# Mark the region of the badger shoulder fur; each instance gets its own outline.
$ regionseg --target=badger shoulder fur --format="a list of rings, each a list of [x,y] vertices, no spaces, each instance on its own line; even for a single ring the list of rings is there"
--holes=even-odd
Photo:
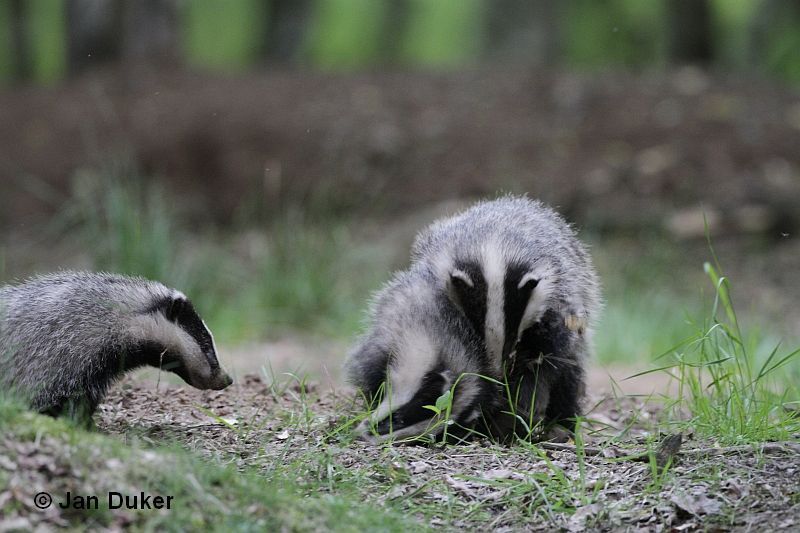
[[[382,437],[392,430],[397,437],[409,436],[431,426],[431,411],[425,408],[455,382],[451,417],[457,424],[505,440],[518,436],[528,438],[540,436],[542,429],[554,422],[572,429],[584,390],[584,366],[591,349],[591,328],[600,306],[598,281],[588,253],[570,226],[554,211],[538,201],[512,196],[479,203],[459,214],[436,221],[418,236],[412,248],[412,264],[379,292],[371,308],[369,329],[350,355],[347,366],[351,381],[371,398],[385,381],[384,397],[362,429]]]
[[[109,386],[125,372],[147,364],[172,371],[192,386],[202,389],[222,389],[233,381],[219,365],[212,335],[184,294],[156,282],[113,274],[63,271],[30,279],[20,284],[0,288],[0,386],[29,403],[32,408],[53,415],[68,414],[74,417],[88,417],[93,413]]]
[[[422,266],[396,274],[374,297],[370,311],[368,328],[349,355],[345,367],[350,381],[363,392],[372,409],[370,416],[361,424],[359,431],[367,440],[378,441],[440,435],[444,428],[444,419],[426,406],[435,406],[438,398],[449,390],[453,393],[450,417],[457,425],[450,429],[450,434],[473,426],[482,415],[481,406],[489,403],[497,394],[492,383],[481,378],[488,368],[485,352],[468,322],[436,288],[436,279],[433,272]]]

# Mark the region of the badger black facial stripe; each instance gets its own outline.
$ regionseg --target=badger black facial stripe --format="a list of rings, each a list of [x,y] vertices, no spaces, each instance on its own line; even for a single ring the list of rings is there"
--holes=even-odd
[[[510,265],[507,270],[504,286],[505,298],[503,310],[505,318],[505,339],[503,350],[504,357],[513,351],[518,338],[519,329],[529,302],[535,289],[526,283],[533,279],[528,269],[521,265]]]
[[[465,282],[458,287],[454,282],[450,288],[450,296],[453,301],[462,311],[478,335],[483,339],[485,326],[484,310],[486,306],[486,298],[487,294],[486,283],[478,265],[474,263],[464,262],[459,262],[451,273],[451,277],[464,281],[462,277],[455,274],[461,273],[470,283]]]
[[[210,330],[196,312],[191,302],[180,293],[176,293],[173,297],[161,300],[154,305],[149,312],[162,312],[166,318],[178,325],[184,331],[197,343],[212,369],[219,367],[214,340]]]
[[[551,363],[560,366],[565,365],[561,360],[561,355],[568,352],[571,338],[570,332],[557,313],[552,310],[547,310],[536,324],[526,330],[521,339],[518,347],[519,357],[527,361],[535,361],[541,357],[545,359],[551,358]]]
[[[432,418],[435,413],[424,406],[436,405],[436,400],[443,394],[450,383],[443,373],[444,365],[440,365],[426,373],[418,389],[412,398],[402,406],[393,407],[392,413],[376,424],[376,430],[379,435],[386,435],[390,433]]]

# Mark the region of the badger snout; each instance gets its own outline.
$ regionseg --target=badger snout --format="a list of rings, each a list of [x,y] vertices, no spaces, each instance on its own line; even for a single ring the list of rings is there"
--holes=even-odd
[[[189,383],[194,387],[203,390],[220,390],[224,389],[233,383],[233,379],[225,371],[220,368],[218,368],[207,376],[193,376]]]
[[[210,387],[214,390],[221,390],[229,386],[233,383],[233,379],[225,372],[221,371],[215,385],[215,386]]]

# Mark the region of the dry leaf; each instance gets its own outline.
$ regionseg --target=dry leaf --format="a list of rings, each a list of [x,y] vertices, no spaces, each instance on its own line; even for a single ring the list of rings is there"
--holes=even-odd
[[[715,499],[707,497],[704,493],[696,494],[695,495],[683,493],[681,494],[675,494],[671,496],[670,501],[679,509],[689,514],[697,516],[718,514],[722,506],[721,502]]]

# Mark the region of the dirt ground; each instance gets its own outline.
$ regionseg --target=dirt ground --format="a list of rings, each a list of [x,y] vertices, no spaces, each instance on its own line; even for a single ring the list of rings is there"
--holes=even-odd
[[[203,392],[184,387],[134,383],[131,379],[114,388],[96,417],[100,430],[124,438],[135,435],[153,442],[175,442],[204,456],[258,470],[267,476],[289,463],[314,463],[326,453],[334,470],[363,471],[370,482],[364,489],[364,499],[379,505],[397,501],[429,526],[451,529],[550,530],[556,527],[571,531],[627,528],[644,531],[745,530],[796,530],[800,525],[800,447],[795,443],[768,446],[760,451],[749,447],[720,448],[715,443],[686,435],[669,474],[659,482],[649,464],[629,457],[646,450],[660,406],[635,397],[616,397],[595,391],[589,401],[591,424],[585,428],[586,459],[580,462],[570,444],[561,449],[546,448],[538,454],[522,446],[502,447],[485,442],[444,447],[414,446],[381,447],[341,438],[335,430],[359,407],[348,389],[329,390],[313,383],[304,391],[295,383],[280,391],[258,376],[247,375],[226,391]],[[567,510],[532,504],[534,496],[521,494],[535,485],[536,476],[552,476],[555,468],[576,485],[574,501],[566,503]],[[464,513],[423,514],[419,509],[439,506],[443,509],[464,508]],[[288,413],[312,412],[309,424],[297,424]],[[386,467],[395,473],[386,480]],[[591,495],[582,501],[578,494]]]
[[[346,342],[287,336],[274,341],[242,345],[220,351],[223,364],[233,376],[258,375],[266,379],[279,379],[289,373],[299,377],[310,376],[322,387],[336,390],[346,386],[342,370],[343,355],[347,353],[348,347]],[[598,396],[615,392],[622,395],[655,395],[669,393],[672,389],[671,381],[665,373],[653,373],[631,378],[635,374],[649,369],[650,367],[632,367],[619,364],[606,365],[593,362],[588,371],[588,389]],[[140,379],[154,384],[159,378],[158,372],[154,369],[140,373]],[[180,383],[178,378],[162,374],[161,379],[166,379],[173,383]]]

